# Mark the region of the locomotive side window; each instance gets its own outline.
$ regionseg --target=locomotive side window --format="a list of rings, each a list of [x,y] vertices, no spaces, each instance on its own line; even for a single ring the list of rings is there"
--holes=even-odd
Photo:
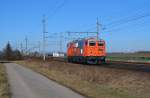
[[[74,47],[76,47],[76,49],[79,45],[77,41],[75,44],[74,42]]]
[[[85,40],[85,46],[89,45],[88,44],[87,40],[86,42]]]
[[[80,41],[79,44],[79,48],[82,49],[84,45],[84,41]]]
[[[104,46],[104,43],[100,42],[99,41],[98,46]]]
[[[89,44],[89,46],[95,46],[96,44],[96,42],[94,41],[90,41]]]
[[[69,47],[69,44],[67,44],[67,47]]]

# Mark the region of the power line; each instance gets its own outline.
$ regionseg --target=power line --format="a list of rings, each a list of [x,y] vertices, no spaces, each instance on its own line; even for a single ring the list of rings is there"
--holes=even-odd
[[[117,25],[114,25],[109,28],[111,28],[124,24],[125,24],[135,21],[142,19],[146,17],[149,17],[150,15],[150,13],[145,14],[141,15],[131,18],[129,18],[125,21],[126,20],[118,22]],[[110,29],[108,28],[103,31],[107,32],[111,32],[113,31],[122,30],[118,28],[119,29]],[[122,18],[122,20],[123,20],[123,19]]]
[[[150,15],[150,13],[145,13],[147,14],[138,15],[133,17],[133,15],[131,18],[131,16],[117,20],[109,23],[105,25],[101,25],[101,30],[104,31],[113,31],[108,29],[112,28],[117,27],[117,26],[129,23],[135,21],[139,20],[140,19],[144,19],[142,18],[149,17]],[[91,26],[90,28],[85,31],[89,31],[87,32],[94,30],[96,27],[95,26]]]
[[[55,8],[55,9],[50,16],[51,19],[56,13],[58,13],[59,10],[64,7],[66,3],[68,0],[63,0],[63,2],[59,5],[57,5],[59,6]]]
[[[115,29],[110,29],[103,31],[106,32],[111,32],[123,30],[125,28],[117,28]],[[145,28],[142,26],[140,26],[140,28]],[[146,25],[147,26],[149,26],[150,23]],[[141,25],[145,25],[142,23],[142,24],[140,23]],[[138,27],[138,29],[139,29],[139,28]]]
[[[117,23],[122,22],[127,20],[133,18],[133,17],[137,17],[137,15],[139,16],[139,15],[141,15],[141,13],[143,13],[142,9],[143,9],[143,7],[139,9],[138,9],[132,13],[135,13],[134,15],[131,16],[126,16],[127,17],[121,18],[121,19],[117,19],[118,20],[112,21],[112,22],[106,24],[108,26],[109,25],[110,26],[110,25],[113,25]],[[142,11],[142,12],[141,12]],[[136,12],[136,13],[135,13]],[[140,13],[140,14],[139,14]]]
[[[128,23],[135,21],[136,21],[143,18],[148,17],[150,16],[150,13],[146,13],[146,14],[139,15],[135,17],[130,17],[118,20],[110,23],[105,26],[108,26],[110,28],[116,27],[116,26]],[[106,27],[106,29],[107,29],[107,28]]]
[[[135,21],[142,19],[146,17],[149,17],[150,15],[150,13],[146,13],[146,14],[139,15],[134,17],[129,17],[120,19],[112,22],[106,25],[106,26],[110,27],[108,28],[104,28],[104,26],[101,30],[106,32],[110,32],[118,30],[118,29],[108,29],[111,28],[112,28],[120,25],[129,23]],[[96,27],[91,27],[93,28],[88,29],[88,31],[96,29],[94,28]],[[119,29],[119,30],[120,30],[121,29]]]
[[[93,33],[93,34],[96,33],[96,38],[99,39],[100,30],[102,29],[102,25],[99,22],[98,18],[97,17],[96,26],[94,28],[96,28],[96,32],[68,32],[69,35],[71,33],[77,34],[78,33],[78,34],[86,33],[87,35],[91,33]],[[92,28],[93,28],[93,27]]]

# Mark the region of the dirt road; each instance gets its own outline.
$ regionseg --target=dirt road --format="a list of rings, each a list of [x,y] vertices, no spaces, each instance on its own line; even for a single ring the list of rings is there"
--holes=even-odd
[[[71,90],[56,83],[37,73],[32,71],[33,70],[28,69],[16,64],[12,63],[6,63],[5,65],[7,70],[9,82],[10,84],[12,94],[12,98],[86,98],[76,93]]]

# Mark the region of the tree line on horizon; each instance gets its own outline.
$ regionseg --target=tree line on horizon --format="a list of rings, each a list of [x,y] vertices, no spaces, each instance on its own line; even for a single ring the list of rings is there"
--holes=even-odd
[[[13,50],[10,43],[8,42],[5,48],[1,51],[0,52],[0,59],[2,60],[6,60],[10,61],[15,60],[21,60],[23,57],[21,53],[18,49]]]

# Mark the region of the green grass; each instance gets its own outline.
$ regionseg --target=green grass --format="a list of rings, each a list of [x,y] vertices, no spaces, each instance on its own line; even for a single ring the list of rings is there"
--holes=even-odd
[[[112,60],[117,61],[115,60],[119,61],[117,60],[122,61],[129,61],[142,62],[150,62],[150,54],[144,53],[111,53],[109,54],[108,52],[107,56],[107,60],[111,60],[114,61]]]
[[[10,98],[9,87],[7,79],[7,76],[5,68],[1,63],[0,65],[0,98]]]
[[[118,61],[131,62],[137,62],[146,63],[150,63],[150,58],[140,57],[107,57],[107,60],[112,61]]]
[[[29,62],[23,61],[19,62],[16,62],[27,67],[33,70],[42,74],[52,80],[57,81],[57,82],[66,86],[78,92],[79,92],[84,95],[88,96],[90,98],[147,98],[146,96],[141,94],[141,95],[136,94],[135,92],[130,89],[130,86],[129,88],[129,92],[128,90],[121,87],[120,88],[114,87],[110,85],[107,85],[107,83],[99,84],[101,83],[94,82],[94,80],[90,81],[90,77],[89,80],[87,77],[89,76],[83,76],[86,78],[84,78],[79,75],[83,72],[78,73],[74,73],[79,71],[76,70],[83,70],[84,75],[85,73],[83,68],[76,68],[76,66],[71,66],[74,68],[70,68],[66,66],[64,67],[59,66],[55,65],[54,68],[52,65],[49,69],[47,66],[43,66],[43,64],[46,65],[45,63],[41,62],[37,62],[31,61]],[[92,76],[90,69],[86,70],[88,74],[86,74],[93,77],[95,76]],[[95,78],[96,80],[96,75]],[[64,66],[63,64],[62,66]],[[128,85],[127,86],[128,88]]]

